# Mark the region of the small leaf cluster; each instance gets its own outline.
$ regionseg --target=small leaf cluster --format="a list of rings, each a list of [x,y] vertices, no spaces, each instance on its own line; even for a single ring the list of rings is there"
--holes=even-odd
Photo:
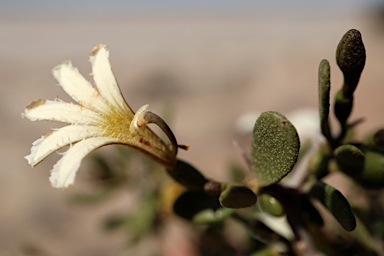
[[[319,66],[318,83],[320,130],[325,139],[325,143],[307,153],[309,161],[299,166],[300,140],[295,128],[285,116],[275,111],[263,112],[256,121],[253,130],[253,139],[249,158],[245,157],[253,176],[246,183],[236,184],[214,181],[203,176],[195,167],[179,159],[174,169],[169,169],[168,173],[177,181],[187,187],[186,191],[178,197],[174,205],[174,212],[185,219],[201,224],[219,223],[228,218],[237,220],[244,224],[255,238],[266,246],[258,246],[253,255],[276,255],[276,251],[290,255],[315,255],[323,253],[337,255],[354,251],[367,255],[379,255],[379,250],[371,243],[362,238],[361,234],[370,229],[360,221],[346,198],[339,190],[321,180],[334,172],[342,172],[366,189],[380,188],[384,187],[384,129],[379,130],[361,141],[354,141],[351,135],[361,120],[349,121],[354,104],[354,94],[366,61],[366,53],[360,32],[352,28],[343,36],[336,50],[336,61],[344,77],[343,85],[334,95],[333,113],[338,121],[340,128],[338,132],[332,129],[329,121],[331,112],[330,94],[331,90],[330,65],[328,60],[322,60]],[[353,240],[348,248],[338,247],[336,242],[326,238],[318,239],[326,220],[340,223],[339,227],[348,232],[354,231]],[[293,235],[289,237],[281,234],[265,220],[283,218]],[[322,215],[325,210],[333,217],[333,221],[327,219]],[[302,249],[296,248],[299,243],[305,244]],[[276,243],[284,245],[277,250]],[[297,176],[294,172],[301,172]]]

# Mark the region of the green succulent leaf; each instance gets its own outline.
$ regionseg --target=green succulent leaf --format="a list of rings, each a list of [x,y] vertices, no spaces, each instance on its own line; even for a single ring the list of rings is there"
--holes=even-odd
[[[335,114],[341,125],[344,127],[353,107],[353,95],[358,83],[365,64],[366,56],[365,49],[360,32],[354,29],[350,29],[342,38],[337,48],[336,55],[336,59],[337,63],[344,75],[344,82],[341,90],[336,93],[334,109]]]
[[[344,229],[348,231],[353,231],[356,227],[356,220],[353,212],[347,199],[338,190],[331,186],[327,184],[320,181],[317,181],[312,187],[308,193],[309,197],[315,198],[321,202],[330,212]]]
[[[355,146],[351,145],[343,145],[334,150],[335,158],[340,170],[352,178],[358,183],[366,187],[371,188],[379,188],[384,186],[384,155],[382,152],[368,149],[364,152]]]
[[[335,149],[334,153],[336,161],[342,171],[348,174],[355,175],[361,172],[362,168],[363,168],[365,160],[365,156],[364,152],[354,145],[347,144],[345,145],[339,146],[339,147]]]
[[[255,123],[253,131],[253,142],[251,151],[252,157],[252,170],[259,186],[267,186],[275,183],[279,181],[291,171],[297,160],[300,147],[300,141],[295,127],[290,123],[288,119],[279,113],[270,111],[262,113]]]
[[[329,120],[330,98],[330,66],[329,61],[325,59],[320,62],[318,74],[318,89],[319,103],[320,125],[322,133],[326,137],[328,141],[332,141],[332,138],[329,124]]]
[[[268,194],[264,193],[260,195],[259,194],[258,204],[262,211],[269,214],[270,215],[276,217],[280,217],[284,215],[285,214],[284,209],[280,202],[275,198]]]
[[[382,188],[384,185],[384,154],[381,152],[369,150],[365,152],[365,158],[363,170],[359,174],[354,176],[354,179],[361,184],[367,187],[372,188]]]
[[[219,197],[216,195],[209,195],[203,191],[197,190],[187,190],[178,197],[173,206],[174,212],[181,217],[188,220],[192,220],[196,214],[202,211],[206,210],[210,210],[215,211],[222,207],[221,206],[219,201]]]
[[[220,204],[224,207],[237,209],[235,208],[244,208],[252,206],[256,203],[257,199],[257,197],[253,191],[247,187],[246,186],[228,185],[221,193],[219,198]]]
[[[184,161],[178,159],[176,164],[173,169],[168,169],[167,171],[170,176],[176,181],[185,186],[189,189],[192,189],[203,190],[205,184],[208,180],[195,168],[191,165],[187,163]]]
[[[355,29],[351,29],[345,33],[338,46],[336,52],[336,60],[338,65],[342,71],[344,76],[343,94],[348,98],[352,95],[358,83],[361,74],[365,65],[366,57],[366,53],[365,49],[360,32]]]

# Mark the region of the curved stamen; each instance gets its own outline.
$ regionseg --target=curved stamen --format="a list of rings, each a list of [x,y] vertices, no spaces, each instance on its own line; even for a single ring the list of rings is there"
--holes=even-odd
[[[170,142],[171,146],[172,155],[173,155],[175,159],[178,152],[178,147],[177,141],[175,136],[170,128],[162,118],[154,113],[149,111],[145,111],[139,117],[137,121],[138,128],[149,123],[152,123],[157,125],[164,133],[168,138]]]

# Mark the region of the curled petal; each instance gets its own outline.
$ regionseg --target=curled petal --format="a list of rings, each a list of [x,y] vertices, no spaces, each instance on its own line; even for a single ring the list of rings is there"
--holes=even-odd
[[[116,143],[118,142],[115,139],[102,137],[95,138],[89,138],[81,141],[76,144],[69,149],[60,160],[56,163],[51,172],[50,181],[53,187],[60,188],[66,188],[74,183],[75,177],[80,165],[83,158],[92,151],[105,145]]]
[[[109,109],[103,98],[99,94],[95,88],[79,73],[78,69],[72,66],[71,62],[67,61],[62,64],[57,66],[53,70],[53,74],[56,79],[67,93],[70,96],[81,105],[88,108],[103,112],[105,112]]]
[[[91,62],[92,66],[92,71],[95,83],[100,93],[110,104],[119,109],[125,112],[131,112],[133,117],[133,111],[129,108],[124,99],[122,95],[112,70],[109,60],[109,51],[106,45],[99,44],[92,50],[89,58]]]
[[[97,113],[93,111],[83,107],[75,104],[58,101],[42,100],[33,101],[29,106],[27,106],[22,116],[32,121],[41,120],[55,121],[74,124],[85,124],[96,125],[100,123],[102,117]]]
[[[45,135],[39,139],[33,142],[30,155],[25,157],[30,165],[34,167],[35,166],[49,155],[54,152],[62,148],[71,144],[90,137],[94,137],[101,136],[102,132],[101,128],[96,126],[76,125],[72,125],[63,127],[51,133]]]

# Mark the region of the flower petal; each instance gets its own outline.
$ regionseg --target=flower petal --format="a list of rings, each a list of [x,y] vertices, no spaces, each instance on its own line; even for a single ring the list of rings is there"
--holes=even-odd
[[[73,67],[70,61],[67,61],[62,64],[55,67],[52,72],[54,76],[69,96],[70,96],[77,102],[81,105],[88,108],[100,111],[105,113],[108,109],[108,105],[106,104],[104,100],[93,86],[80,74],[77,68]]]
[[[125,101],[122,95],[112,70],[109,60],[109,51],[106,45],[102,45],[98,45],[92,50],[89,58],[92,64],[92,71],[95,82],[99,92],[107,101],[115,107],[123,111],[130,111],[133,117],[133,111],[129,107]]]
[[[40,138],[32,143],[31,153],[27,156],[25,158],[32,167],[36,166],[39,163],[47,157],[47,156],[63,147],[90,137],[94,137],[101,136],[103,132],[100,127],[95,126],[77,125],[69,125],[61,128]]]
[[[102,146],[110,144],[117,143],[115,139],[102,137],[98,137],[96,138],[89,138],[79,142],[70,148],[58,162],[56,163],[51,172],[50,181],[53,187],[60,188],[65,188],[73,184],[79,167],[82,160],[85,156],[94,150]]]
[[[58,101],[42,100],[33,101],[29,106],[27,106],[22,116],[32,121],[41,120],[55,121],[74,124],[85,124],[96,125],[100,123],[102,117],[97,113],[93,111],[83,107],[75,104]]]

